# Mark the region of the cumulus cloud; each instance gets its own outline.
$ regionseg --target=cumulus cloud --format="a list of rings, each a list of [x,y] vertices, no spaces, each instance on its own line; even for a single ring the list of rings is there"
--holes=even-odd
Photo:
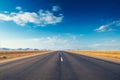
[[[115,31],[116,29],[116,28],[120,27],[120,20],[116,20],[118,21],[114,21],[110,23],[103,25],[96,29],[95,31],[102,32]]]
[[[40,10],[37,12],[28,12],[20,11],[16,13],[17,12],[12,12],[8,14],[6,14],[0,13],[0,21],[11,21],[21,26],[25,26],[26,24],[30,23],[34,24],[38,26],[43,26],[56,24],[62,22],[64,16],[63,15],[63,14],[54,15],[54,13],[47,10]],[[23,8],[19,7],[16,7],[17,10],[21,10]]]

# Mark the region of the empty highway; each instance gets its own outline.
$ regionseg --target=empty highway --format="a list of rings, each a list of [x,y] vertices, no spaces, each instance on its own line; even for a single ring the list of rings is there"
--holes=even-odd
[[[85,56],[71,53],[63,51],[56,51],[48,54],[45,54],[37,56],[26,58],[9,62],[3,63],[0,64],[0,80],[120,80],[120,64],[115,63],[98,59]]]

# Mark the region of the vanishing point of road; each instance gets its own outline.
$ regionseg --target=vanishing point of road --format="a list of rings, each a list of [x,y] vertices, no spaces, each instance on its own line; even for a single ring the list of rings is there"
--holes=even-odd
[[[56,51],[48,54],[45,54],[37,56],[26,58],[9,62],[3,63],[0,64],[0,80],[120,80],[120,64],[107,61],[98,59],[85,56],[71,53],[70,52],[60,51]]]

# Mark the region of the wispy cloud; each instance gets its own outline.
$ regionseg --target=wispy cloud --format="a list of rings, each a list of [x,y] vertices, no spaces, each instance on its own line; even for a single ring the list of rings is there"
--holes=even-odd
[[[5,14],[6,12],[6,14],[10,12],[6,11],[4,11]]]
[[[58,11],[62,9],[58,6],[53,6],[52,9],[52,11]]]
[[[120,27],[120,20],[116,20],[116,21],[111,22],[107,24],[103,25],[96,29],[95,30],[95,31],[102,32],[114,31],[117,30],[116,28]]]
[[[119,49],[120,43],[119,42],[113,39],[113,40],[106,41],[93,44],[92,43],[89,47],[93,48],[91,49],[104,50],[108,50],[106,49],[111,50],[119,50],[120,48]]]
[[[110,25],[104,25],[100,26],[100,27],[96,29],[96,31],[101,32],[112,31],[113,29],[108,26]]]
[[[74,49],[79,48],[80,41],[79,40],[74,38],[74,36],[72,39],[72,36],[67,36],[69,37],[65,38],[58,36],[60,37],[56,36],[52,36],[50,37],[45,37],[35,38],[25,39],[11,40],[4,40],[2,41],[1,39],[1,47],[16,48],[32,48],[47,49],[54,49],[58,50],[65,49]]]
[[[54,36],[44,37],[40,37],[25,39],[10,39],[0,40],[0,45],[1,47],[16,48],[31,48],[46,49],[53,49],[57,50],[68,49],[74,49],[89,50],[118,50],[120,49],[119,45],[120,46],[119,40],[117,40],[113,39],[100,41],[87,43],[88,42],[83,43],[85,42],[80,38],[79,38],[75,35],[68,35],[64,37],[62,36]]]
[[[20,10],[23,9],[19,6],[15,8],[20,11],[18,12],[12,12],[8,14],[0,13],[0,21],[11,21],[21,26],[25,26],[26,24],[31,23],[38,26],[43,26],[56,24],[62,22],[64,16],[62,15],[64,14],[58,14],[56,17],[56,14],[55,16],[53,12],[46,10],[42,10],[42,9],[37,12],[38,13],[34,12],[27,12]]]
[[[14,9],[18,10],[22,10],[22,7],[18,6]]]

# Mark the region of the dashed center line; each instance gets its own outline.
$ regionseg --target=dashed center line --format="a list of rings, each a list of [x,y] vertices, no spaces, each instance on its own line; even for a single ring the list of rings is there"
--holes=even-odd
[[[63,58],[61,56],[60,60],[61,58],[61,62],[63,62]]]

